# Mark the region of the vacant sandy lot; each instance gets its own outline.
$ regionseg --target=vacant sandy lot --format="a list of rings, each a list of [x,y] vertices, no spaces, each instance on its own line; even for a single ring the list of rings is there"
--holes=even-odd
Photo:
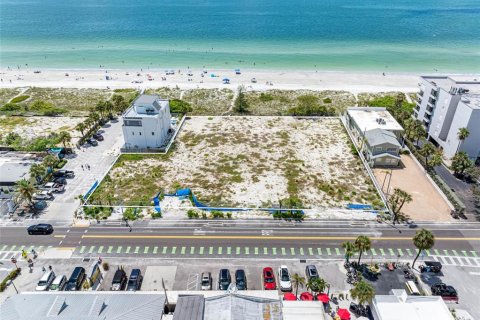
[[[297,119],[290,117],[193,117],[185,123],[175,143],[175,148],[167,155],[149,156],[127,155],[120,159],[94,195],[95,201],[112,197],[126,201],[144,200],[149,199],[158,191],[171,192],[178,188],[191,188],[201,201],[211,205],[252,207],[278,205],[280,200],[294,197],[300,199],[305,207],[315,208],[324,206],[339,207],[351,202],[370,203],[379,201],[378,195],[357,157],[352,153],[347,134],[337,118]]]
[[[390,184],[390,194],[393,193],[394,188],[399,188],[406,191],[412,195],[413,201],[404,205],[402,212],[415,221],[448,221],[452,220],[450,213],[450,209],[445,201],[438,192],[428,180],[424,173],[415,163],[410,155],[402,155],[401,160],[404,167],[392,170],[392,176]],[[382,185],[385,177],[385,169],[375,169],[374,172],[380,184]],[[387,183],[385,183],[384,192],[387,193]]]

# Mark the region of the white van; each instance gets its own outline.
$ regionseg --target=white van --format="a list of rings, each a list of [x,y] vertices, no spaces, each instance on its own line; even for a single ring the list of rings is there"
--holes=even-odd
[[[413,281],[407,281],[406,283],[406,287],[407,291],[410,295],[419,296],[421,295],[417,287]]]
[[[42,277],[38,283],[36,289],[34,290],[39,291],[46,291],[52,283],[55,278],[55,275],[53,271],[49,271],[45,273],[44,273]]]
[[[67,280],[65,275],[61,275],[61,276],[56,277],[52,283],[49,288],[50,291],[63,291],[64,288],[66,284]]]

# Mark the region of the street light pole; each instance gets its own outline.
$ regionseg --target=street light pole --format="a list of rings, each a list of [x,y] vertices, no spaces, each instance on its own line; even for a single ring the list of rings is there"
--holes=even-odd
[[[19,293],[19,292],[12,279],[10,279],[10,282],[13,286],[17,294]]]

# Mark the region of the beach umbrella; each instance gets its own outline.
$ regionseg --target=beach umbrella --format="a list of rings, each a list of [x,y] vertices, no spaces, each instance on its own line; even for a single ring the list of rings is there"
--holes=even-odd
[[[321,293],[317,295],[317,300],[322,302],[323,303],[328,303],[329,301],[330,300],[328,295],[324,293]]]
[[[284,294],[283,300],[290,301],[295,301],[297,300],[296,296],[292,293],[288,293]]]
[[[313,301],[313,295],[309,292],[302,292],[300,296],[300,300],[305,301]]]
[[[212,73],[210,76],[210,77],[214,78],[215,76],[216,75]]]
[[[351,318],[350,312],[346,309],[341,309],[343,308],[339,309],[338,309],[337,313],[341,320],[350,320]]]
[[[228,78],[223,78],[224,83],[226,81],[230,81],[230,79]]]

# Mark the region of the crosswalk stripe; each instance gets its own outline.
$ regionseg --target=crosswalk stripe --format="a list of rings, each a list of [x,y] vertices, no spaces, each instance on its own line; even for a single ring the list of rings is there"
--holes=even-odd
[[[199,252],[202,256],[204,253],[204,247],[200,247],[200,252]]]
[[[25,246],[23,245],[21,246],[19,246],[21,247],[17,249],[20,251],[21,251],[25,249]]]
[[[165,245],[162,249],[162,254],[164,254],[164,256],[167,252],[168,247],[166,246]]]
[[[158,248],[156,245],[153,249],[153,254],[157,254]]]
[[[184,246],[181,247],[181,253],[180,251],[181,255],[184,255],[186,250],[186,247]]]
[[[312,248],[308,248],[309,255],[312,256],[313,254],[313,249]]]
[[[213,253],[213,247],[209,247],[209,253],[208,254],[212,255]]]
[[[223,250],[223,248],[222,247],[218,247],[218,254],[221,255]]]
[[[449,255],[448,250],[443,250],[443,251],[445,255]]]
[[[281,248],[282,254],[282,255],[286,255],[286,251],[285,248]]]
[[[268,248],[264,247],[263,250],[264,248],[263,252],[264,250],[264,255],[268,255]]]
[[[373,248],[371,248],[371,251],[372,255],[376,256],[377,254],[375,249]]]
[[[113,246],[109,246],[107,252],[107,253],[111,253],[113,249]]]
[[[439,251],[437,250],[439,249],[435,249],[433,250],[436,255],[440,255]]]
[[[89,254],[93,253],[93,252],[95,248],[95,246],[90,246],[90,249],[88,253],[91,253]]]
[[[149,246],[146,246],[144,249],[144,254],[148,254],[149,250]]]
[[[317,248],[317,251],[318,255],[322,255],[322,248]]]
[[[408,247],[406,250],[408,255],[411,256],[412,256],[412,253],[410,249]]]
[[[117,253],[121,253],[122,250],[122,246],[119,246],[117,249]]]
[[[304,249],[302,248],[300,248],[300,255],[303,256],[304,256]]]
[[[295,253],[295,248],[289,248],[291,249],[290,252],[291,250],[291,255],[293,255],[294,257]]]
[[[172,247],[172,249],[171,254],[175,254],[176,252],[177,247],[176,246]]]
[[[394,249],[388,248],[389,252],[391,256],[394,256],[395,254],[393,250]]]
[[[340,255],[341,254],[339,248],[335,248],[336,255]]]
[[[240,247],[236,247],[236,255],[239,255],[241,250],[241,248]]]
[[[423,250],[425,251],[427,256],[431,256],[430,250],[428,248],[427,250]]]
[[[138,254],[139,253],[140,247],[138,246],[136,246],[134,252],[136,254]]]
[[[258,247],[255,247],[254,250],[254,254],[257,255],[258,255]]]
[[[403,257],[404,254],[403,253],[402,249],[399,248],[398,251],[399,256],[402,257]]]
[[[452,250],[453,254],[453,255],[458,256],[458,254],[456,250]]]
[[[2,249],[0,251],[5,251],[5,249],[6,249],[8,245],[3,245]]]
[[[130,254],[131,246],[127,246],[126,251],[127,255],[129,252]]]
[[[383,248],[381,248],[380,251],[382,256],[385,256],[386,255]]]
[[[231,255],[231,247],[227,247],[227,254],[230,255]]]
[[[12,246],[9,251],[14,251],[14,250],[16,247],[16,245],[12,245]]]
[[[326,248],[327,252],[327,256],[328,254],[330,257],[331,253],[330,248]]]
[[[470,251],[474,257],[478,257],[477,253],[475,252],[477,251]]]
[[[97,252],[100,253],[102,253],[104,248],[104,246],[100,246]]]
[[[466,257],[468,257],[467,251],[465,250],[461,250],[462,254]]]
[[[249,255],[249,247],[245,247],[245,254],[248,255]]]
[[[272,248],[272,252],[274,256],[277,255],[277,250],[276,252],[277,248]]]
[[[86,248],[85,246],[81,246],[80,250],[79,251],[80,253],[84,253],[84,252]]]
[[[195,247],[190,247],[190,253],[192,256],[195,252]]]

